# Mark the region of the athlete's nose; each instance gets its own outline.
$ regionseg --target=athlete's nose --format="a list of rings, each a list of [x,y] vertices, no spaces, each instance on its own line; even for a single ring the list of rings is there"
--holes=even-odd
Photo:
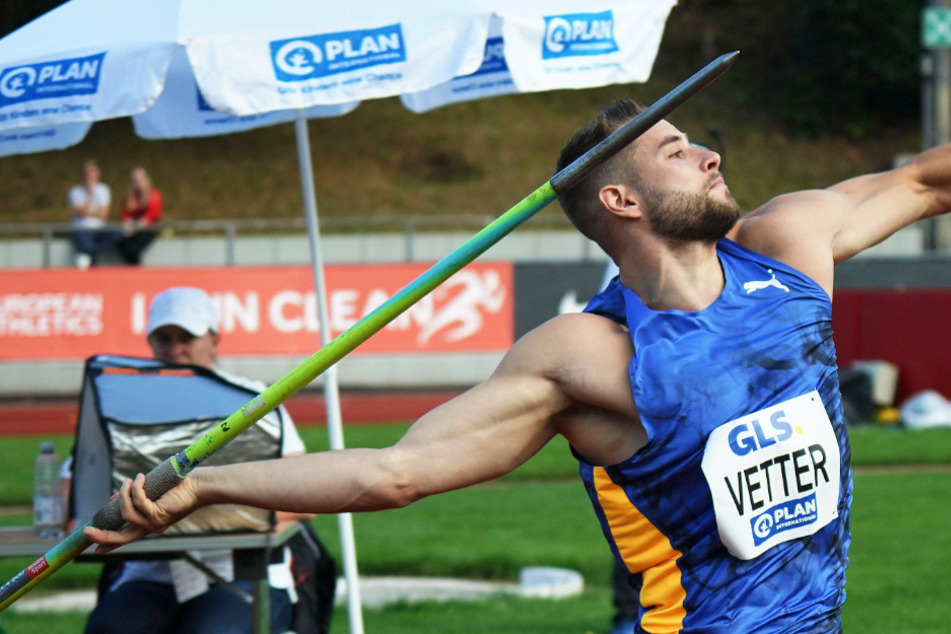
[[[716,152],[706,148],[700,148],[706,154],[702,158],[702,166],[704,171],[713,172],[718,171],[721,163],[721,156]]]

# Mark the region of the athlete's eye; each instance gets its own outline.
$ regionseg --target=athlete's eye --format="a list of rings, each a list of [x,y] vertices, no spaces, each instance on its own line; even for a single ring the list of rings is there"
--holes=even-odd
[[[685,154],[683,150],[681,149],[682,150],[678,150],[672,154],[671,154],[669,158],[683,158]]]

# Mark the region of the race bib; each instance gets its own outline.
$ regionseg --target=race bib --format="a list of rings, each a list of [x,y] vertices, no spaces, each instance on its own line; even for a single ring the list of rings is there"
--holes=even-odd
[[[702,462],[702,468],[712,495],[719,536],[731,554],[743,560],[753,559],[777,544],[813,534],[837,517],[840,482],[840,453],[832,424],[817,392],[809,393],[721,425],[712,432],[707,441]]]

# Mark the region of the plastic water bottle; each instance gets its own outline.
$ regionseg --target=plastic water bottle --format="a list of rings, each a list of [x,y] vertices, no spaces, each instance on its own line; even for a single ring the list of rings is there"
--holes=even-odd
[[[60,458],[56,455],[53,441],[41,442],[41,450],[35,462],[34,479],[33,515],[34,528],[37,534],[43,537],[58,537],[62,535],[63,513],[64,502],[60,488],[59,472],[60,468]]]

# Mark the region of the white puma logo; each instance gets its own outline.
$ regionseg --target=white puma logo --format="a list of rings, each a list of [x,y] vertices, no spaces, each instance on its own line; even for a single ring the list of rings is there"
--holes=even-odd
[[[776,279],[776,276],[772,269],[768,269],[768,271],[771,275],[771,279],[760,281],[750,281],[743,284],[743,287],[747,294],[770,287],[775,287],[789,293],[789,288]]]

